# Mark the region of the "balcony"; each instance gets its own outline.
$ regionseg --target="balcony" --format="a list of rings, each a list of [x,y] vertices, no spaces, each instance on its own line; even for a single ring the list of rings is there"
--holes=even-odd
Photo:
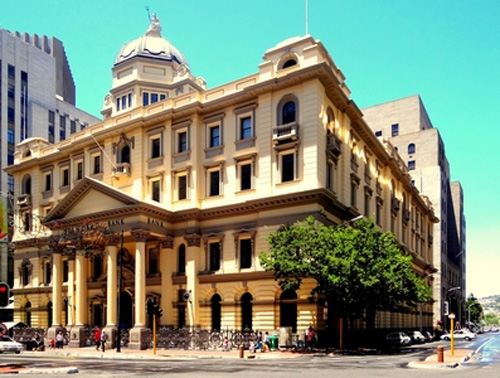
[[[29,194],[24,194],[17,197],[17,205],[22,208],[31,206],[32,201],[31,199],[31,195]]]
[[[333,155],[337,157],[341,154],[342,150],[342,143],[340,139],[334,134],[328,134],[327,138],[327,146],[328,152],[332,153]]]
[[[115,177],[126,176],[130,177],[131,175],[131,167],[130,163],[117,163],[113,169],[113,176]]]
[[[299,127],[298,123],[295,122],[273,127],[273,142],[275,145],[286,141],[295,141],[298,139]]]

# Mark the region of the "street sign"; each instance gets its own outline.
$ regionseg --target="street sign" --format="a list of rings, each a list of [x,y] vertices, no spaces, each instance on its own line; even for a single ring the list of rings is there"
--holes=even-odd
[[[0,323],[0,336],[6,335],[8,330],[8,328],[4,323]]]

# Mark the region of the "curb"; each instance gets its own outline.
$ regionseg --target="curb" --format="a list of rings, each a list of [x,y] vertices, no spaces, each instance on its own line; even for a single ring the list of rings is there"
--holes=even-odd
[[[21,374],[70,374],[75,374],[79,372],[77,367],[67,367],[63,368],[33,368],[22,370],[17,371],[16,373]]]

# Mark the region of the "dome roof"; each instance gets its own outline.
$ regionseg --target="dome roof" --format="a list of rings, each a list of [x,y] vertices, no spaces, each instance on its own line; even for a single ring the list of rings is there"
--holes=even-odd
[[[161,35],[161,28],[159,20],[154,12],[151,18],[151,23],[144,35],[125,44],[123,46],[120,50],[115,60],[115,65],[136,57],[144,57],[158,59],[177,63],[185,66],[189,69],[187,61],[183,54],[174,46],[164,38]]]

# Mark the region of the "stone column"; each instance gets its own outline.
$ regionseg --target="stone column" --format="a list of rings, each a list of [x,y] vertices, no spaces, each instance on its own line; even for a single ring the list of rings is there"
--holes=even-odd
[[[160,324],[164,325],[174,325],[173,319],[174,317],[174,309],[172,304],[176,299],[175,292],[172,285],[172,275],[175,269],[175,259],[173,253],[173,237],[168,235],[167,234],[166,238],[161,240],[161,248],[159,260],[161,279],[161,295],[160,306],[163,311],[163,315],[160,319]]]
[[[204,254],[200,252],[201,238],[200,234],[192,233],[194,234],[185,235],[184,237],[187,242],[186,259],[186,266],[187,290],[190,295],[187,305],[187,312],[188,316],[187,323],[191,326],[196,326],[200,324],[199,319],[199,310],[198,275],[200,260]]]
[[[117,266],[118,244],[120,239],[118,235],[111,235],[107,237],[107,285],[106,289],[107,293],[107,302],[106,323],[105,330],[108,336],[108,344],[110,348],[114,348],[116,346],[117,318],[117,295],[118,297],[117,288]]]
[[[135,246],[135,324],[130,333],[129,349],[146,349],[147,347],[146,309],[146,250],[146,241],[149,236],[149,232],[140,230],[130,232],[136,241]]]
[[[75,260],[71,258],[68,262],[68,281],[67,285],[68,289],[68,326],[72,327],[75,323]]]
[[[80,347],[85,346],[85,324],[87,324],[88,314],[88,301],[87,278],[87,258],[81,254],[81,251],[76,251],[76,282],[76,297],[75,304],[76,302],[75,310],[76,314],[75,319],[75,323],[76,323],[71,332],[71,336],[70,347]]]
[[[53,322],[51,328],[49,329],[48,336],[50,338],[54,338],[57,333],[62,327],[62,305],[63,301],[62,292],[62,269],[63,271],[62,255],[59,253],[53,252],[52,259],[52,316]]]

